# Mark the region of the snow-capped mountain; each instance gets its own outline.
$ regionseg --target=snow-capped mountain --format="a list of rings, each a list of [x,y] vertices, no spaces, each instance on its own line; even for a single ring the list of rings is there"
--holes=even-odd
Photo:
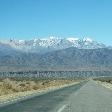
[[[47,38],[40,39],[36,38],[38,39],[26,40],[17,40],[11,39],[8,41],[3,41],[0,43],[10,45],[12,48],[23,51],[28,52],[34,52],[41,53],[48,52],[50,51],[63,49],[71,47],[75,47],[79,49],[90,49],[105,48],[106,46],[104,44],[96,42],[89,38],[84,38],[82,39],[70,37],[71,38],[60,38],[54,37],[51,37]]]
[[[103,44],[97,42],[89,38],[85,38],[81,39],[77,38],[69,38],[63,39],[51,37],[49,38],[42,39],[22,40],[17,40],[11,39],[8,41],[0,41],[0,71],[5,71],[9,70],[10,71],[15,70],[13,71],[24,70],[22,71],[26,70],[30,71],[31,70],[41,70],[52,69],[57,70],[78,69],[82,68],[86,70],[86,69],[91,68],[89,69],[94,69],[96,68],[100,70],[100,68],[109,68],[111,71],[112,67],[112,48],[110,47],[108,47]]]

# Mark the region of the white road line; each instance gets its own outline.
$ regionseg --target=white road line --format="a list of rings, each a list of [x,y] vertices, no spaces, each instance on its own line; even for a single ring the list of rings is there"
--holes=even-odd
[[[61,112],[65,109],[66,105],[64,105],[56,112]]]

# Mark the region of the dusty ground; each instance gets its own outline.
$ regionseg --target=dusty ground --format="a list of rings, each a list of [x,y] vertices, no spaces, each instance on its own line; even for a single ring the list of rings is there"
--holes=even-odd
[[[97,81],[98,84],[100,84],[105,87],[112,90],[112,83],[107,81]]]
[[[15,101],[19,99],[21,99],[25,97],[28,97],[33,95],[37,95],[44,92],[51,90],[56,89],[67,86],[72,84],[76,84],[80,82],[79,81],[69,80],[43,80],[38,81],[34,80],[18,80],[20,81],[9,79],[8,78],[6,79],[0,80],[0,103],[7,103],[11,101]]]

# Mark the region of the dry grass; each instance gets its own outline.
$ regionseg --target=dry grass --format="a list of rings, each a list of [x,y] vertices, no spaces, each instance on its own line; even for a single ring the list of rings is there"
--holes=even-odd
[[[8,78],[0,80],[0,104],[3,104],[11,102],[16,101],[23,99],[24,101],[24,98],[28,98],[42,94],[46,93],[46,92],[54,90],[68,86],[76,84],[80,82],[82,80],[70,80],[60,79],[56,80],[50,79],[39,80],[33,79],[34,80],[30,79],[31,80],[27,79],[28,80],[22,79],[11,79]]]
[[[63,79],[57,80],[39,80],[41,81],[37,80],[39,81],[33,80],[18,80],[6,78],[7,79],[4,79],[0,80],[0,96],[10,94],[21,92],[29,91],[38,90],[42,90],[49,87],[53,87],[62,85],[67,84],[73,83],[75,81],[73,80],[61,80]]]

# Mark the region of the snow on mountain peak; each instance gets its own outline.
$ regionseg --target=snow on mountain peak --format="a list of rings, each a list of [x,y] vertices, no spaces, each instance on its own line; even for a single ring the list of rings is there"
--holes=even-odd
[[[75,38],[71,37],[69,38],[65,39],[69,41],[71,42],[80,40],[78,39],[80,38]]]
[[[56,37],[52,36],[50,36],[49,39],[56,39]]]
[[[94,41],[92,39],[87,37],[88,38],[83,38],[83,41],[92,43]]]
[[[19,40],[19,44],[25,44],[25,40]]]
[[[34,43],[36,43],[38,40],[39,39],[34,39]]]
[[[6,43],[8,44],[12,47],[16,49],[22,50],[23,51],[34,52],[38,52],[49,51],[63,49],[71,47],[75,47],[81,49],[92,49],[103,48],[107,47],[105,45],[92,40],[93,39],[87,38],[85,38],[81,39],[73,37],[65,38],[60,38],[52,36],[48,37],[50,38],[36,38],[32,40],[12,40]]]

